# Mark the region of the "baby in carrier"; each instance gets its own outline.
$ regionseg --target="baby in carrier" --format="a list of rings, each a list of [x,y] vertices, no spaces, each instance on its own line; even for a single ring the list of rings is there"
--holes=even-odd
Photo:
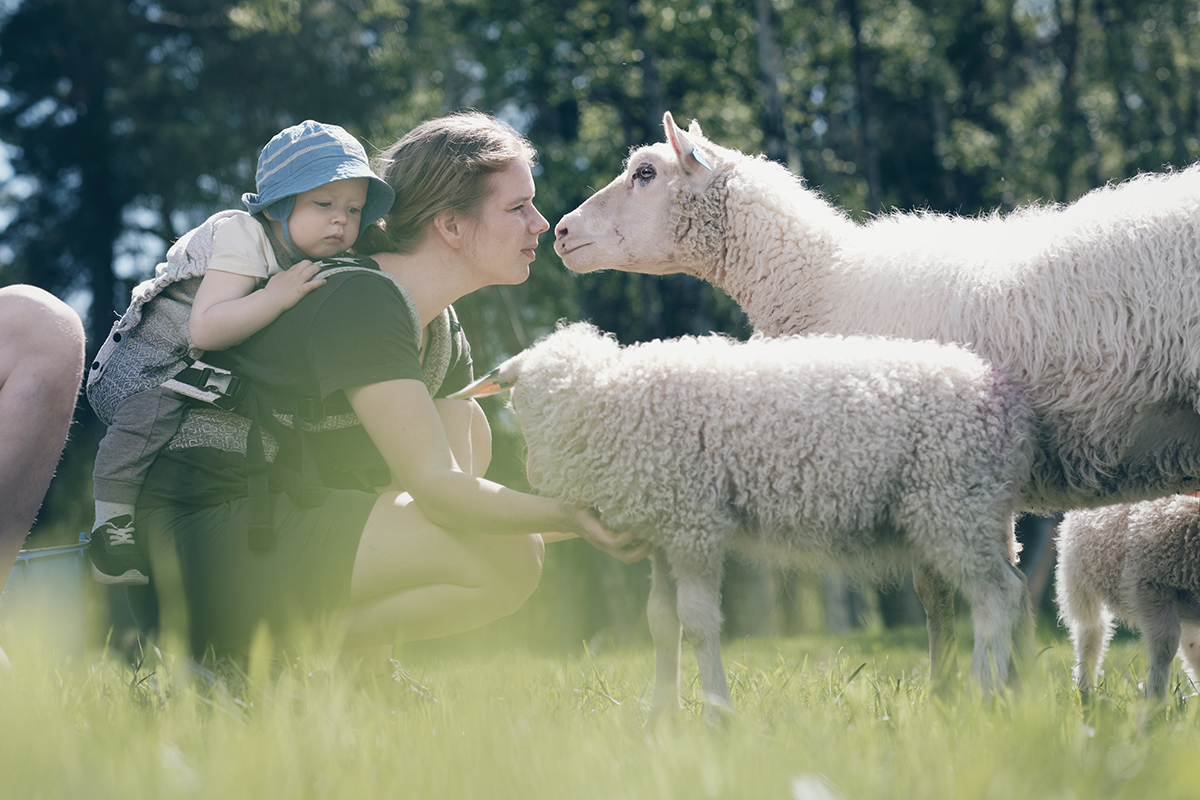
[[[90,403],[110,426],[97,451],[94,473],[95,519],[90,548],[93,578],[104,584],[142,585],[149,582],[148,557],[135,525],[137,495],[156,456],[178,430],[187,398],[168,386],[217,403],[234,393],[233,376],[216,374],[196,361],[202,351],[228,348],[256,333],[324,282],[314,262],[344,254],[389,211],[395,197],[392,188],[373,173],[361,144],[342,128],[309,120],[281,131],[264,148],[257,163],[256,192],[242,196],[247,211],[221,211],[174,244],[154,278],[136,288],[130,308],[114,326],[89,375],[87,390]]]

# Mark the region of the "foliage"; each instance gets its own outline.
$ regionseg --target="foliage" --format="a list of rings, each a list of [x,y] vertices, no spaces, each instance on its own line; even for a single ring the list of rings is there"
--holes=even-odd
[[[190,797],[637,798],[749,797],[836,798],[1078,797],[1123,798],[1192,796],[1198,775],[1196,696],[1181,678],[1167,707],[1148,715],[1136,682],[1145,667],[1135,644],[1117,644],[1100,701],[1084,710],[1071,687],[1062,642],[1051,643],[1021,692],[985,708],[976,697],[943,704],[926,694],[921,630],[904,630],[881,637],[854,636],[744,641],[725,649],[737,714],[712,731],[702,721],[694,659],[684,658],[684,707],[678,719],[649,734],[643,730],[652,668],[649,648],[548,657],[515,646],[486,656],[415,648],[404,655],[404,673],[371,677],[313,654],[279,665],[254,657],[246,668],[197,673],[176,660],[132,669],[111,660],[95,660],[75,671],[32,660],[0,677],[0,767],[8,794],[25,797],[160,798]]]
[[[169,9],[150,3],[73,3],[56,0],[23,1],[0,28],[0,73],[8,98],[0,114],[0,137],[13,148],[13,169],[26,181],[9,195],[14,215],[5,237],[12,256],[5,268],[6,282],[29,281],[61,294],[89,287],[96,297],[91,332],[93,340],[107,333],[111,309],[122,309],[128,300],[128,284],[114,297],[114,268],[128,263],[138,279],[148,272],[146,235],[169,243],[210,211],[232,203],[251,182],[257,150],[277,129],[308,115],[351,120],[371,75],[358,47],[333,32],[346,28],[330,4],[305,5],[306,12],[291,20],[286,36],[270,33],[268,20],[213,12],[210,2],[177,2]]]
[[[629,148],[659,138],[662,112],[698,119],[714,141],[781,160],[856,217],[896,208],[978,214],[1035,201],[1070,201],[1095,186],[1143,171],[1186,166],[1200,154],[1200,10],[1185,0],[668,0],[223,0],[109,0],[11,0],[0,5],[0,133],[14,173],[0,184],[0,283],[30,282],[50,289],[85,310],[93,352],[136,281],[148,276],[175,237],[251,188],[257,150],[280,127],[310,117],[340,123],[379,148],[423,119],[467,106],[490,110],[525,131],[539,150],[538,206],[552,223],[617,174]],[[530,280],[521,286],[488,288],[457,304],[478,365],[487,368],[533,341],[561,318],[589,318],[626,341],[712,330],[747,335],[746,319],[727,296],[686,276],[571,275],[556,261],[546,234]],[[34,535],[69,542],[90,525],[90,462],[102,430],[83,406],[76,429]],[[519,435],[497,401],[487,407],[497,435],[492,478],[523,488]]]
[[[1070,200],[1096,185],[1169,164],[1182,167],[1200,153],[1200,109],[1196,89],[1200,12],[1180,0],[968,0],[760,2],[759,13],[730,0],[577,0],[563,4],[514,0],[434,0],[430,2],[250,0],[215,7],[201,0],[68,3],[61,0],[23,0],[0,11],[0,139],[9,144],[15,177],[4,184],[9,215],[3,280],[35,282],[62,294],[100,281],[115,265],[129,278],[146,276],[169,242],[210,211],[232,204],[250,184],[257,148],[280,127],[308,116],[340,122],[380,146],[426,117],[468,106],[494,111],[526,131],[540,151],[539,203],[554,220],[616,174],[629,147],[659,138],[662,111],[700,119],[713,140],[751,152],[766,150],[766,97],[781,96],[782,159],[855,214],[896,206],[976,213],[1036,199]],[[712,328],[739,331],[738,314],[705,287],[626,276],[569,277],[544,255],[530,284],[478,300],[483,351],[496,357],[523,345],[559,316],[595,309],[628,339]],[[879,186],[868,187],[867,139],[876,140]],[[109,308],[100,301],[92,331],[103,333]],[[767,65],[762,51],[769,41],[779,54]],[[121,309],[128,285],[120,285],[112,307]]]

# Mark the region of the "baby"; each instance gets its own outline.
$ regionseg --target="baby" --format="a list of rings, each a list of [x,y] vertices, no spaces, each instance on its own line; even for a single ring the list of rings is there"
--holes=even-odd
[[[367,227],[373,225],[392,207],[394,191],[373,173],[361,144],[342,128],[309,120],[281,131],[265,146],[259,158],[256,176],[257,192],[242,196],[247,212],[219,215],[204,224],[215,224],[211,257],[192,304],[188,330],[191,342],[179,341],[180,351],[222,349],[242,341],[266,326],[324,282],[315,262],[347,252]],[[104,584],[144,585],[149,581],[148,557],[134,527],[136,503],[143,481],[158,452],[178,430],[186,398],[168,389],[158,387],[130,395],[119,403],[97,453],[94,472],[95,521],[90,548],[93,578]]]

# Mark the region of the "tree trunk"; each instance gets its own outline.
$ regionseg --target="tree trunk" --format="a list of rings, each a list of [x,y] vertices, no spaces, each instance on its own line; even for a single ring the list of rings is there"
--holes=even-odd
[[[115,244],[122,229],[121,210],[122,202],[118,199],[111,165],[114,161],[110,136],[111,117],[106,99],[109,81],[103,53],[101,47],[89,47],[87,52],[80,55],[84,75],[76,76],[86,88],[83,102],[87,111],[79,117],[79,132],[81,140],[87,142],[87,151],[81,160],[82,174],[79,226],[72,244],[83,268],[89,276],[92,295],[92,305],[86,328],[88,335],[88,353],[95,352],[107,336],[116,313],[124,310],[123,298],[115,297],[116,280],[113,271]]]
[[[765,152],[768,158],[789,167],[799,169],[799,164],[792,165],[796,153],[792,146],[784,111],[784,103],[781,87],[786,85],[786,76],[783,71],[775,34],[776,15],[771,0],[756,0],[758,28],[757,38],[763,99],[761,111],[761,123],[764,136]]]
[[[862,41],[862,24],[858,0],[844,0],[853,38],[853,63],[862,122],[862,153],[865,164],[868,193],[867,200],[868,212],[875,214],[881,210],[881,180],[876,127],[874,117],[871,66]]]
[[[1058,201],[1063,203],[1071,201],[1071,176],[1079,150],[1077,141],[1079,129],[1086,130],[1086,121],[1082,121],[1078,106],[1078,92],[1077,79],[1080,0],[1059,0],[1056,6],[1059,13],[1058,51],[1064,71],[1060,87],[1060,113],[1061,137],[1054,150],[1056,157],[1056,176],[1059,187]]]

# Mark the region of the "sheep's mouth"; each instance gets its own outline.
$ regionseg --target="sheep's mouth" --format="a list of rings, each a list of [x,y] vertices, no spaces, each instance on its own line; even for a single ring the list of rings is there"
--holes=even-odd
[[[586,243],[568,246],[562,243],[556,243],[556,247],[562,257],[575,252],[592,244],[591,242],[584,242]]]

